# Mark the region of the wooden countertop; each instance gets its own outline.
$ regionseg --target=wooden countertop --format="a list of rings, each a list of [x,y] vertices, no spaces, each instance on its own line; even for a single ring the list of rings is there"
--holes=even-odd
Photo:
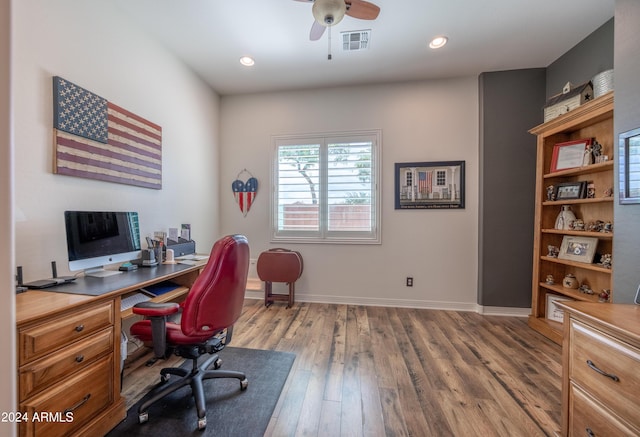
[[[628,340],[640,338],[640,305],[603,303],[578,301],[560,301],[555,303],[564,310],[572,313],[578,318],[582,319],[596,326],[601,326],[614,332],[618,335]]]
[[[206,262],[201,265],[165,264],[150,268],[141,268],[137,270],[103,278],[82,277],[71,283],[43,290],[30,290],[16,295],[16,324],[20,326],[41,318],[60,313],[90,302],[111,299],[123,294],[143,287],[147,285],[171,279],[201,269]],[[82,294],[83,290],[90,294]]]

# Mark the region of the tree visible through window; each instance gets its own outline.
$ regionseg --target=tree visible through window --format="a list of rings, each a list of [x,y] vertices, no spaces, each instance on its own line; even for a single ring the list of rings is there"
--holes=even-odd
[[[379,224],[378,173],[379,131],[349,134],[314,136],[286,136],[274,138],[275,156],[273,217],[274,240],[316,241],[321,242],[338,241],[343,242],[376,243],[380,241]]]

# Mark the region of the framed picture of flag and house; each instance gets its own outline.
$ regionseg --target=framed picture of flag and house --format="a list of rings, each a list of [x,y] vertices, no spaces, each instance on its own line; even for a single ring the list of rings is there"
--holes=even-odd
[[[465,161],[442,161],[438,162],[419,162],[395,163],[395,209],[463,209],[465,205]]]

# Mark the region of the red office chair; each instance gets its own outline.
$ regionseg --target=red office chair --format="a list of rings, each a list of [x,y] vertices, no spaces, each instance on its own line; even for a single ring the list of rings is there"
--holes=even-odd
[[[249,247],[246,237],[239,235],[225,237],[216,242],[205,267],[194,283],[183,304],[142,302],[133,307],[133,312],[149,318],[133,324],[130,329],[131,334],[144,342],[152,342],[156,357],[163,358],[168,357],[171,353],[192,360],[192,369],[176,368],[165,368],[161,370],[161,381],[166,382],[170,375],[179,375],[180,379],[158,390],[149,392],[138,409],[139,423],[145,423],[148,419],[148,407],[165,396],[187,385],[191,386],[198,414],[198,429],[204,429],[206,425],[206,413],[203,380],[214,378],[237,378],[240,382],[240,389],[245,390],[249,383],[243,372],[220,370],[221,361],[217,354],[230,342],[234,324],[241,314],[245,292],[249,260]],[[169,322],[166,317],[178,312],[182,305],[181,324]],[[206,353],[213,355],[198,367],[198,358]],[[214,369],[208,369],[213,363]]]

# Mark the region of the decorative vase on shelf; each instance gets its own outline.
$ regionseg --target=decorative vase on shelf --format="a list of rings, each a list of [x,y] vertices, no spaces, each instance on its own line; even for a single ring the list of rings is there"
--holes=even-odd
[[[573,289],[578,289],[579,285],[575,275],[569,273],[563,278],[563,282],[562,283],[563,287]]]
[[[571,209],[570,205],[562,205],[561,210],[556,219],[555,225],[555,229],[562,230],[566,230],[571,229],[572,222],[576,220],[576,216]]]

